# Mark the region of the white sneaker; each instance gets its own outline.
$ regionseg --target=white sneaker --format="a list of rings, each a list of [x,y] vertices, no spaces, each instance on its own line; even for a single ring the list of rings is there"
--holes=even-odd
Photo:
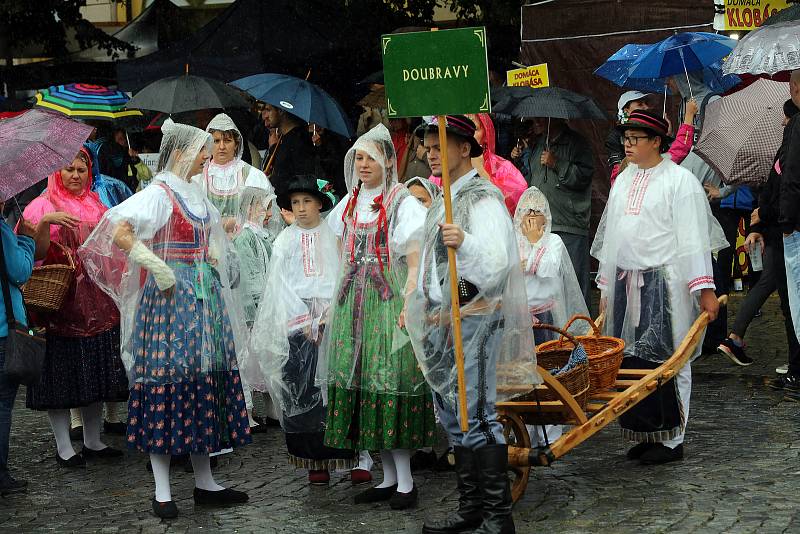
[[[780,366],[775,369],[775,372],[778,374],[784,375],[788,374],[788,364],[783,364],[785,365]]]

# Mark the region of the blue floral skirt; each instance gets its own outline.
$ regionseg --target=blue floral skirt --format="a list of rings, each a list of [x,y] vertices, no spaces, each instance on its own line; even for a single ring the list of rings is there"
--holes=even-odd
[[[222,303],[220,285],[207,266],[172,265],[177,281],[173,295],[168,300],[157,287],[151,276],[146,280],[137,311],[132,349],[134,357],[133,385],[130,391],[127,439],[129,447],[148,453],[180,455],[188,453],[207,454],[229,447],[242,446],[251,441],[247,410],[236,360],[234,337],[230,321]]]

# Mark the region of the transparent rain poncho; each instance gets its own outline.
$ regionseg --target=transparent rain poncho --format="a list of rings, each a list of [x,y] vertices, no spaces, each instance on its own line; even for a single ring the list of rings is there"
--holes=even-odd
[[[496,377],[497,401],[504,401],[529,391],[542,380],[537,372],[535,350],[516,238],[502,194],[494,185],[476,174],[458,178],[452,186],[453,202],[453,222],[461,227],[468,236],[457,253],[462,323],[462,339],[466,366],[475,361],[496,361],[495,369],[488,370],[488,387],[492,387],[492,379]],[[439,224],[444,222],[444,202],[441,196],[432,205],[425,220],[423,250],[421,254],[419,281],[407,308],[408,330],[428,384],[455,411],[458,403],[457,370],[452,340],[450,279],[447,250],[442,241]]]
[[[270,395],[280,408],[282,426],[286,432],[316,432],[324,429],[325,415],[322,390],[316,382],[319,347],[323,337],[339,271],[337,239],[325,221],[321,220],[317,228],[305,229],[294,223],[282,232],[274,243],[269,273],[252,332],[251,353],[257,356]]]
[[[529,311],[534,324],[540,323],[549,324],[563,328],[572,316],[577,315],[588,316],[588,310],[567,250],[560,237],[552,232],[552,216],[548,201],[543,193],[537,187],[530,187],[520,197],[514,216],[514,224],[526,287]],[[534,213],[544,214],[544,224],[542,236],[534,244],[523,233],[524,226]],[[534,334],[537,344],[558,337],[555,333],[544,330],[536,330]],[[569,330],[575,334],[584,334],[587,326],[584,322],[576,322]]]
[[[620,174],[610,195],[591,250],[593,256],[599,260],[598,285],[607,303],[604,334],[624,339],[625,355],[653,362],[663,362],[673,354],[699,313],[698,289],[713,284],[711,254],[728,246],[721,228],[712,214],[704,191],[697,178],[689,171],[666,159],[655,167],[645,170],[631,164]]]
[[[339,391],[360,390],[378,394],[429,395],[405,329],[399,323],[405,298],[413,289],[416,278],[420,232],[426,209],[398,182],[395,153],[388,128],[378,125],[360,137],[348,152],[345,159],[345,178],[349,192],[328,215],[326,220],[341,242],[341,258],[334,302],[324,338],[321,362],[318,373],[321,380]],[[383,179],[380,185],[372,189],[366,188],[360,180],[357,164],[360,157],[370,157],[379,164]]]
[[[266,285],[272,247],[272,239],[265,225],[267,214],[272,214],[272,206],[276,197],[273,192],[256,187],[245,187],[242,192],[237,221],[238,232],[233,241],[238,258],[240,275],[238,287],[238,297],[244,309],[244,319],[250,327],[256,316],[258,306]]]
[[[237,353],[246,350],[242,335],[244,330],[231,289],[230,245],[221,225],[219,213],[206,198],[202,189],[190,179],[199,169],[210,150],[210,136],[204,131],[168,120],[164,123],[158,171],[151,185],[107,212],[79,252],[87,272],[116,303],[122,315],[122,358],[128,370],[131,383],[158,385],[183,382],[202,381],[205,375],[237,370]]]
[[[221,113],[214,117],[207,126],[206,131],[210,133],[221,132],[232,136],[236,144],[236,150],[232,158],[226,164],[216,164],[212,158],[205,167],[202,175],[194,178],[201,184],[209,199],[219,211],[223,219],[223,223],[229,233],[233,234],[238,230],[231,224],[239,217],[242,194],[245,187],[252,187],[261,188],[273,194],[274,189],[268,178],[259,170],[243,161],[242,157],[246,142],[234,122],[228,115]],[[268,229],[273,240],[285,226],[281,217],[279,208],[273,204],[273,214],[268,225]]]

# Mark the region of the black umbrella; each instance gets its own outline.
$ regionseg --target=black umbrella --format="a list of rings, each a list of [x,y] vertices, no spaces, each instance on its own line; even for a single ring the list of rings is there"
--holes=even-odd
[[[215,79],[186,74],[162,79],[152,83],[137,93],[127,104],[127,108],[151,110],[171,114],[190,111],[209,109],[248,108],[251,104],[242,92]]]
[[[608,120],[607,116],[592,98],[564,89],[556,87],[550,87],[535,89],[528,87],[502,87],[493,91],[492,98],[495,103],[492,107],[492,112],[508,114],[518,118],[543,118]]]
[[[769,26],[786,22],[794,22],[800,20],[800,5],[793,5],[781,10],[765,19],[762,26]]]

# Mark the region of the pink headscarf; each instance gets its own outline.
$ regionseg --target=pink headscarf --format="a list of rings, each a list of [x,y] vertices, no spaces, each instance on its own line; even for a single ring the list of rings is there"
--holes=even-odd
[[[107,209],[102,203],[97,193],[92,190],[92,173],[91,156],[85,148],[81,148],[80,152],[83,156],[88,169],[88,179],[85,189],[79,196],[68,191],[63,184],[60,170],[53,172],[48,178],[47,189],[27,206],[23,214],[25,219],[36,225],[46,213],[62,211],[78,217],[81,222],[79,236],[81,243],[98,223]],[[50,225],[51,240],[62,242],[58,237],[61,226]]]
[[[490,181],[503,193],[505,204],[512,218],[515,212],[517,204],[521,196],[528,189],[528,184],[523,176],[513,163],[495,154],[496,139],[495,130],[492,120],[488,114],[483,113],[476,116],[482,128],[484,132],[482,145],[483,149],[484,167],[490,177]],[[429,180],[441,187],[441,177],[430,176]]]

